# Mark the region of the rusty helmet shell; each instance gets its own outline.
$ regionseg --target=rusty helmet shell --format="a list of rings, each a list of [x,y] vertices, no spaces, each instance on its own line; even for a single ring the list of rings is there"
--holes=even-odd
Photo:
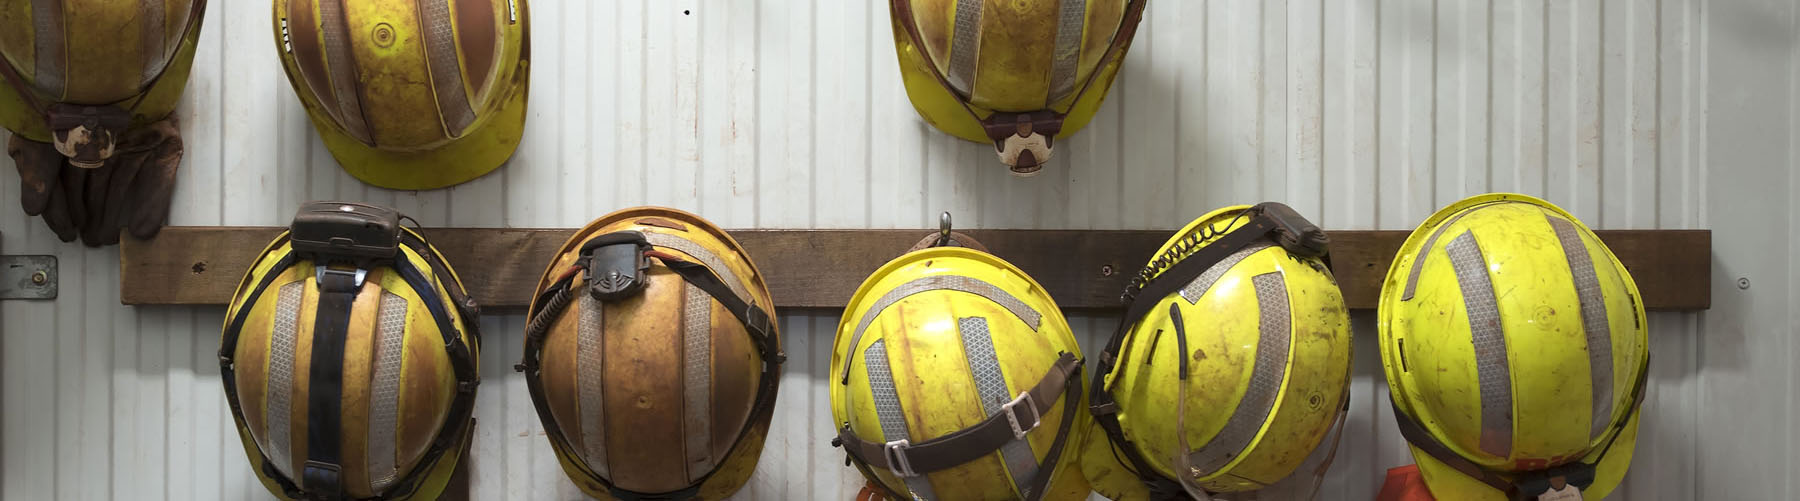
[[[755,468],[771,421],[768,409],[756,409],[756,396],[765,376],[779,382],[779,371],[764,372],[765,363],[746,327],[721,304],[663,265],[650,265],[640,295],[610,303],[582,293],[553,316],[536,354],[540,370],[526,370],[545,427],[560,430],[549,437],[565,473],[589,496],[611,499],[615,490],[653,494],[687,491],[702,499],[724,499],[743,486]],[[586,225],[563,244],[539,281],[539,296],[579,260],[583,245],[601,236],[628,230],[652,235],[653,249],[703,264],[747,301],[767,311],[773,304],[763,277],[742,247],[725,231],[698,216],[666,207],[638,207],[613,212]],[[545,307],[536,303],[527,316],[535,321]],[[575,290],[585,287],[585,275],[577,274]]]

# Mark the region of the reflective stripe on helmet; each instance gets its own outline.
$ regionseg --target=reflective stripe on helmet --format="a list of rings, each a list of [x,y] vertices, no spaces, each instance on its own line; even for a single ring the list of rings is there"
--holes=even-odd
[[[369,433],[366,451],[369,471],[371,492],[382,492],[398,478],[396,451],[396,440],[398,420],[399,393],[408,308],[405,298],[384,290],[380,297],[375,335],[376,353],[372,376]]]
[[[878,339],[865,350],[865,365],[873,402],[884,439],[890,443],[910,439],[904,412],[895,385],[889,364],[884,339]],[[908,489],[917,497],[928,499],[936,498],[928,477],[921,475],[902,477]]]
[[[31,4],[34,33],[35,71],[32,78],[38,90],[42,91],[53,101],[57,101],[64,97],[66,90],[66,82],[64,12],[63,0],[33,0]],[[30,93],[32,89],[16,89],[21,95]],[[0,64],[9,64],[1,60]]]
[[[966,276],[944,275],[932,275],[907,282],[894,288],[875,301],[865,312],[851,338],[849,346],[853,349],[876,317],[889,306],[911,295],[936,290],[952,290],[978,295],[995,303],[1010,311],[1034,331],[1038,330],[1042,315],[1009,293],[987,282]],[[839,384],[847,384],[851,365],[855,357],[845,357],[843,375]]]
[[[961,94],[965,97],[973,95],[977,59],[980,44],[981,26],[984,4],[984,0],[958,0],[956,4],[955,16],[953,20],[953,37],[951,42],[949,64],[947,78],[954,91]]]
[[[166,55],[167,41],[165,37],[166,23],[165,1],[161,0],[140,0],[139,12],[140,40],[144,66],[141,73],[142,82],[153,82],[168,62]]]
[[[1479,443],[1482,450],[1500,457],[1511,456],[1513,435],[1512,391],[1506,339],[1486,262],[1472,231],[1465,231],[1445,246],[1463,295],[1475,352],[1481,403],[1481,437]]]
[[[270,461],[283,473],[292,476],[291,435],[291,402],[300,304],[304,294],[304,281],[297,281],[283,285],[278,291],[275,316],[271,335],[270,348],[271,352],[265,384],[265,426],[269,449],[267,453]],[[254,305],[247,303],[242,308],[249,310]]]
[[[1412,265],[1401,300],[1406,301],[1412,299],[1416,291],[1418,280],[1426,260],[1425,255],[1421,254],[1414,257]],[[1442,222],[1420,248],[1426,250],[1433,249],[1438,238],[1452,225],[1463,216],[1473,212],[1472,208],[1453,215]]]
[[[693,284],[684,282],[682,323],[684,367],[683,374],[684,382],[683,386],[684,396],[683,415],[688,476],[689,482],[698,482],[713,470],[715,462],[711,452],[712,424],[711,416],[712,376],[712,297]]]
[[[335,102],[320,104],[334,110],[340,124],[348,135],[366,144],[374,145],[374,141],[363,112],[351,43],[343,0],[320,0],[316,2],[319,18],[318,22],[322,37],[328,76]]]
[[[460,137],[469,124],[474,121],[475,113],[470,104],[463,81],[462,69],[459,65],[456,35],[453,30],[449,0],[429,0],[420,2],[420,13],[422,20],[428,69],[432,82],[438,110],[443,119],[446,137]]]
[[[1264,239],[1246,246],[1223,259],[1210,267],[1181,290],[1180,294],[1191,305],[1196,304],[1199,300],[1216,282],[1220,278],[1239,262],[1246,257],[1261,250],[1273,246],[1274,242]]]
[[[1286,373],[1292,332],[1286,283],[1280,271],[1253,276],[1252,281],[1257,296],[1259,312],[1259,334],[1255,360],[1249,385],[1222,429],[1197,450],[1188,453],[1188,461],[1198,469],[1197,476],[1204,477],[1221,469],[1248,447],[1250,443],[1263,428],[1273,410]]]
[[[1610,328],[1607,307],[1587,246],[1571,222],[1545,213],[1546,219],[1554,230],[1566,256],[1579,301],[1589,359],[1592,406],[1589,440],[1600,437],[1608,429],[1613,409],[1613,364]]]
[[[1045,103],[1046,108],[1066,97],[1074,91],[1078,68],[1082,37],[1085,26],[1086,14],[1086,0],[1061,0],[1058,11],[1059,15],[1054,49],[1049,93]],[[1096,68],[1096,73],[1102,69]]]
[[[610,468],[606,449],[603,369],[604,349],[601,334],[603,323],[604,304],[591,294],[581,294],[577,338],[577,377],[579,392],[577,408],[583,439],[582,443],[584,462],[600,476],[610,476]]]
[[[643,236],[647,242],[654,246],[673,249],[689,255],[717,275],[730,290],[739,297],[747,300],[752,297],[744,287],[743,283],[719,256],[694,242],[676,235],[654,232],[643,232]]]
[[[1002,412],[1005,404],[1015,397],[1008,390],[1002,369],[999,363],[986,319],[982,317],[967,317],[958,319],[958,327],[966,359],[985,414],[989,416]],[[1029,443],[1022,439],[1015,439],[1002,446],[999,452],[1014,485],[1018,492],[1024,492],[1030,488],[1030,483],[1038,469]]]

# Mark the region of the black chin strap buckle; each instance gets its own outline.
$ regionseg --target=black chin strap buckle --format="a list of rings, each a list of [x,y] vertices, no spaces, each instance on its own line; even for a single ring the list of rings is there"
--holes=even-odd
[[[651,264],[645,254],[652,248],[643,235],[635,231],[622,231],[602,235],[587,242],[581,249],[581,256],[587,263],[587,283],[590,294],[596,299],[606,302],[615,302],[631,298],[642,292],[647,283],[645,273]]]
[[[303,477],[304,490],[308,499],[324,501],[342,499],[344,496],[342,490],[341,469],[339,465],[309,460],[304,464]]]

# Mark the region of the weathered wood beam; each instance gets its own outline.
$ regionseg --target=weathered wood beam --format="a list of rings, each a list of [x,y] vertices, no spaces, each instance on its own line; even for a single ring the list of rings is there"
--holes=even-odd
[[[932,231],[926,230],[732,230],[766,276],[778,308],[842,308],[860,283],[876,269]],[[1117,309],[1119,291],[1169,235],[1170,231],[1126,230],[969,230],[964,232],[1036,278],[1063,308],[1089,310]],[[168,227],[154,240],[123,239],[121,246],[121,299],[124,304],[215,305],[228,303],[241,276],[267,242],[282,230],[275,227]],[[438,228],[423,231],[446,256],[484,308],[505,310],[525,307],[551,254],[574,230],[566,229]],[[1700,310],[1710,308],[1710,230],[1604,230],[1596,232],[1634,274],[1647,308],[1654,310]],[[1407,231],[1331,231],[1332,265],[1350,308],[1367,309],[1377,306],[1381,282]]]

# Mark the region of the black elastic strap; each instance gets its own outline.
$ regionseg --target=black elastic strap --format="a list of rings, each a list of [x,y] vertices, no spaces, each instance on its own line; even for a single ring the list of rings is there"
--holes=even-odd
[[[1067,409],[1070,415],[1077,411],[1073,406],[1080,394],[1079,374],[1082,361],[1072,354],[1064,352],[1041,379],[1026,392],[1030,397],[1031,406],[1018,405],[991,415],[975,425],[932,439],[910,444],[894,454],[903,454],[911,470],[921,475],[956,467],[991,454],[1016,438],[1012,422],[1023,424],[1042,417],[1060,400],[1072,403]],[[865,441],[857,436],[846,424],[839,430],[837,440],[855,459],[876,468],[893,470],[895,466],[889,461],[885,443]]]
[[[772,319],[765,310],[739,297],[710,269],[701,264],[675,260],[663,260],[664,264],[686,281],[710,295],[723,306],[738,320],[744,325],[764,357],[766,367],[770,364],[779,365],[785,361],[785,355],[780,352],[777,339],[773,334]]]
[[[313,330],[307,406],[307,456],[302,476],[302,488],[314,499],[339,499],[343,497],[341,442],[344,352],[352,307],[362,285],[357,275],[322,267],[318,280],[319,292]]]
[[[1031,482],[1021,494],[1028,501],[1036,501],[1045,497],[1053,475],[1054,463],[1059,461],[1079,410],[1072,406],[1081,399],[1081,361],[1064,352],[1052,370],[1033,390],[1048,387],[1044,383],[1060,370],[1060,364],[1070,364],[1070,371],[1062,381],[1063,388],[1060,398],[1066,405],[1055,437]],[[845,448],[848,463],[853,464],[891,499],[904,499],[908,497],[882,482],[874,472],[874,468],[892,469],[880,444],[859,440],[845,424],[831,445]],[[990,447],[985,443],[973,443],[969,437],[993,436],[990,430],[976,430],[998,420],[1004,422],[1005,414],[995,414],[974,426],[921,444],[953,445],[942,443],[950,441],[961,442],[952,446],[970,451],[986,451],[971,456],[966,460],[950,465],[915,465],[916,472],[921,476],[969,462],[998,450],[1004,443]],[[1039,416],[1053,405],[1053,401],[1037,411]],[[1010,425],[996,427],[1010,434]],[[927,463],[942,461],[938,459],[924,458]],[[907,452],[909,459],[914,455]]]
[[[1030,490],[1024,493],[1028,501],[1037,501],[1043,499],[1047,492],[1054,468],[1054,462],[1059,461],[1073,425],[1076,414],[1081,410],[1075,407],[1081,399],[1081,380],[1079,366],[1066,383],[1066,390],[1063,398],[1066,403],[1057,434],[1043,461],[1039,465]]]
[[[219,354],[221,369],[221,379],[230,409],[237,427],[246,428],[236,383],[234,360],[236,347],[244,324],[254,305],[275,279],[295,262],[295,258],[291,253],[277,260],[254,287],[249,289],[246,298],[223,332]],[[299,488],[276,468],[257,445],[259,461],[263,475],[274,480],[289,497],[298,498],[301,494]],[[277,239],[277,245],[286,238],[285,234]],[[247,276],[241,286],[249,285]]]

